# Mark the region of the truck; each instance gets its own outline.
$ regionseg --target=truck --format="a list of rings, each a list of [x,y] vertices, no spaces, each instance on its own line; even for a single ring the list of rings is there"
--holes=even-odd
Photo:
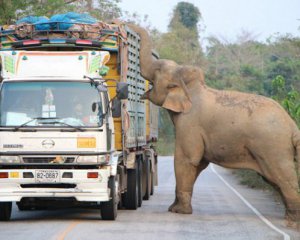
[[[158,109],[149,102],[141,99],[142,94],[150,87],[147,81],[140,75],[139,58],[139,35],[123,24],[98,22],[94,23],[68,22],[66,28],[62,28],[62,22],[54,22],[46,29],[40,24],[26,22],[2,27],[0,33],[0,66],[1,76],[0,99],[0,221],[10,221],[12,210],[12,203],[16,203],[19,211],[74,206],[92,207],[99,210],[100,218],[104,220],[116,220],[118,208],[136,209],[154,193],[154,187],[157,183],[157,153],[154,146],[158,136]],[[158,57],[154,52],[152,57]]]

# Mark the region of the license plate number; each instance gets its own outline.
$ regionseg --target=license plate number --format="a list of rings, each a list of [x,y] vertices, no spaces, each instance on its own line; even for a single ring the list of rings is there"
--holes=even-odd
[[[36,181],[39,182],[58,182],[59,180],[59,171],[57,170],[36,170]]]

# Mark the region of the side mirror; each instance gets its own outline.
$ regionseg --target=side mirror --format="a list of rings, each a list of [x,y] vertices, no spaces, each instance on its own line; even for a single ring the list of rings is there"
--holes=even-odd
[[[121,117],[121,103],[120,99],[116,98],[115,97],[112,101],[112,116],[113,118],[117,118]]]
[[[128,84],[123,82],[119,82],[118,81],[116,90],[117,94],[117,98],[120,100],[123,100],[128,98]]]
[[[92,112],[95,112],[97,107],[97,103],[95,102],[93,102],[92,105]]]

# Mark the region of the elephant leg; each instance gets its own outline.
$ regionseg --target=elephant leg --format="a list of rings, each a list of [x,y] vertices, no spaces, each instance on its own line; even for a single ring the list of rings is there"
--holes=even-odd
[[[273,148],[273,154],[268,155],[268,158],[264,157],[264,158],[260,157],[257,159],[261,168],[263,175],[271,182],[278,186],[282,194],[286,207],[286,216],[288,221],[294,222],[300,224],[300,197],[298,180],[297,171],[295,167],[294,161],[294,157],[291,151],[285,151],[281,149],[283,151],[275,153]]]
[[[277,174],[274,176],[281,176],[276,178],[275,183],[280,189],[281,192],[286,206],[286,217],[288,221],[295,222],[299,224],[300,227],[300,196],[298,182],[298,178],[293,161],[290,161],[293,163],[288,167],[284,166],[280,166],[277,170],[273,171],[272,174]]]
[[[169,210],[169,211],[174,212],[176,212],[181,213],[177,211],[179,207],[180,209],[181,207],[179,200],[178,202],[177,191],[177,187],[176,185],[175,194],[175,198],[174,202],[170,205]],[[198,167],[197,165],[197,170],[194,181],[192,182],[195,182],[200,173],[209,165],[209,162],[204,159],[202,159],[199,165]],[[192,210],[191,205],[190,203],[188,208]],[[192,213],[192,211],[188,212],[185,213]],[[191,200],[192,199],[188,200],[191,201]],[[180,193],[179,194],[180,196]],[[190,197],[191,199],[191,196]]]
[[[202,170],[207,167],[208,163],[203,157],[204,151],[204,144],[201,135],[195,139],[190,139],[189,136],[193,136],[196,131],[191,129],[188,129],[192,132],[176,132],[175,164],[176,190],[176,197],[174,203],[169,207],[169,211],[179,213],[191,214],[192,212],[191,200],[193,189],[194,184],[196,179]]]

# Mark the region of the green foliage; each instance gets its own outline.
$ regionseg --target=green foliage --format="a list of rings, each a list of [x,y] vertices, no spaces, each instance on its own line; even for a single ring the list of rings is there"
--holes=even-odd
[[[173,12],[173,17],[169,25],[170,29],[176,28],[178,22],[182,24],[185,27],[191,30],[193,30],[197,29],[197,25],[199,21],[201,18],[201,14],[198,8],[191,3],[187,2],[179,2],[175,8]]]
[[[156,48],[160,55],[160,58],[173,60],[179,64],[201,65],[203,61],[203,55],[201,47],[196,33],[192,31],[180,24],[178,24],[177,28],[167,33],[161,35],[159,39],[155,42]]]
[[[279,75],[272,80],[273,95],[273,99],[274,99],[280,103],[286,110],[293,119],[294,119],[298,126],[300,126],[300,92],[296,90],[291,86],[290,85],[291,90],[287,90],[286,82],[283,76]]]
[[[248,187],[261,189],[270,191],[274,191],[274,189],[269,183],[265,181],[263,177],[254,171],[252,170],[239,169],[241,170],[234,170],[233,172],[239,179],[241,184],[245,185],[249,186]]]
[[[28,0],[9,0],[11,1],[4,0],[0,0],[0,25],[7,25],[13,23],[17,18],[19,12],[23,10],[21,9],[26,9],[30,1]]]
[[[207,52],[208,67],[206,70],[206,80],[208,85],[221,89],[232,89],[247,92],[253,92],[263,94],[264,92],[264,83],[265,71],[264,73],[265,65],[264,61],[265,49],[265,45],[261,43],[257,42],[250,38],[251,34],[247,33],[243,33],[244,35],[240,37],[240,42],[236,43],[222,43],[219,39],[211,37],[209,40],[210,45]]]
[[[244,32],[239,38],[238,42],[234,43],[223,41],[212,37],[208,40],[210,44],[207,53],[208,68],[206,68],[206,80],[208,85],[221,89],[233,89],[248,92],[252,92],[257,93],[271,97],[273,93],[272,81],[276,76],[281,75],[286,80],[286,90],[290,91],[293,86],[296,90],[300,90],[300,39],[289,36],[278,36],[274,39],[267,42],[267,44],[255,41],[250,33]]]
[[[278,100],[276,101],[281,101],[285,98],[286,94],[285,80],[283,76],[279,75],[272,80],[272,91],[273,99]]]
[[[201,16],[199,9],[192,4],[184,2],[180,2],[174,10],[172,19],[169,26],[169,32],[162,34],[154,39],[155,47],[159,53],[160,58],[173,60],[179,64],[201,66],[204,62],[204,55],[201,48],[199,40],[199,31],[197,27]]]

